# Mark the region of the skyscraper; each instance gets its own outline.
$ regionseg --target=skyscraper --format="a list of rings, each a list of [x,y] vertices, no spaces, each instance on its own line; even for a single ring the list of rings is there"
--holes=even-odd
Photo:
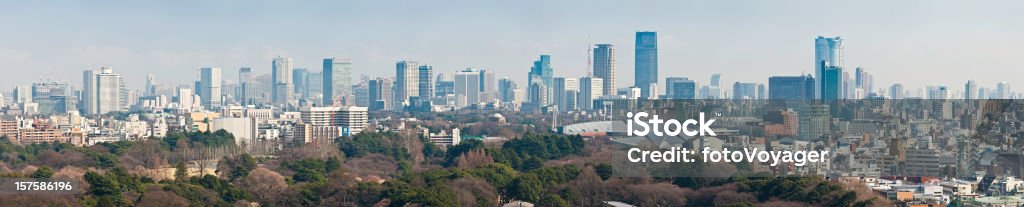
[[[616,90],[616,70],[615,51],[612,44],[597,44],[593,52],[594,59],[593,60],[593,76],[599,78],[603,79],[603,94],[615,94]]]
[[[334,105],[334,103],[338,103],[342,105],[351,105],[348,97],[352,94],[351,90],[352,84],[351,80],[352,64],[349,59],[333,58],[325,58],[323,61],[322,81],[323,105],[328,106]]]
[[[978,99],[978,91],[976,83],[974,80],[968,80],[966,84],[965,85],[965,89],[963,98],[966,99]]]
[[[568,103],[567,100],[576,100],[576,97],[569,98],[566,91],[578,91],[579,86],[576,78],[554,77],[554,95],[550,96],[555,100],[551,101],[557,106],[560,111],[567,111],[569,106],[576,106],[576,103]]]
[[[858,67],[856,68],[855,83],[857,89],[858,89],[861,96],[855,98],[866,98],[872,94],[873,86],[873,76],[864,70],[864,68]]]
[[[892,99],[903,99],[904,97],[904,90],[903,85],[899,83],[896,83],[889,87],[889,97]]]
[[[824,87],[820,82],[825,80],[824,77],[826,67],[832,66],[841,67],[843,66],[843,39],[840,37],[828,37],[818,36],[815,40],[815,57],[814,61],[815,69],[815,79],[820,81],[815,83],[816,97],[824,99],[822,92]]]
[[[455,86],[454,91],[458,100],[457,103],[462,103],[461,100],[465,100],[464,104],[456,104],[457,107],[464,107],[470,105],[481,103],[480,90],[480,70],[466,69],[455,73]]]
[[[146,96],[152,96],[156,94],[156,80],[154,75],[153,74],[149,74],[146,78],[146,85],[144,90]]]
[[[1009,83],[1005,82],[999,82],[997,85],[995,94],[997,99],[1009,99],[1013,98],[1013,96],[1011,88]]]
[[[95,78],[95,87],[96,91],[95,95],[96,107],[95,114],[105,114],[109,112],[117,111],[121,110],[121,80],[119,74],[114,74],[112,68],[108,67],[102,67]]]
[[[480,71],[480,84],[481,102],[489,102],[495,99],[497,95],[495,75],[493,71],[484,69]]]
[[[657,94],[650,94],[652,86],[657,84],[659,76],[658,75],[658,58],[657,33],[652,31],[643,31],[639,32],[636,32],[635,43],[635,85],[641,88],[642,92],[642,97],[648,98],[657,96]]]
[[[95,78],[96,70],[84,70],[83,73],[83,85],[80,103],[81,106],[80,109],[82,113],[88,115],[97,113],[96,108],[96,76]]]
[[[821,97],[820,99],[825,100],[834,100],[843,98],[843,82],[842,77],[843,71],[841,67],[835,66],[826,66],[822,74],[823,78],[821,82],[822,86]],[[825,65],[825,62],[821,63]]]
[[[289,58],[278,57],[273,59],[272,64],[272,87],[271,89],[272,103],[276,105],[286,105],[290,103],[294,86],[292,81],[293,59]]]
[[[221,105],[221,68],[201,68],[201,79],[202,85],[200,96],[202,105],[207,108],[210,109]]]
[[[238,75],[239,88],[238,95],[240,102],[244,105],[253,104],[254,100],[255,92],[255,85],[260,85],[254,83],[254,77],[252,73],[252,69],[248,67],[240,67]]]
[[[553,69],[550,65],[551,63],[551,59],[550,55],[540,55],[539,59],[533,62],[533,65],[530,72],[528,76],[528,88],[534,83],[534,79],[536,78],[540,79],[541,83],[545,86],[544,91],[545,97],[543,98],[544,102],[538,102],[538,104],[544,105],[549,103],[545,100],[549,100],[548,96],[552,90],[551,87],[553,84]],[[531,89],[529,97],[533,97],[537,94],[533,94],[536,90]],[[534,99],[530,99],[531,101]]]
[[[603,83],[603,79],[595,77],[590,76],[587,76],[579,78],[579,89],[577,101],[577,107],[582,110],[593,110],[593,101],[604,95]]]
[[[391,109],[391,105],[393,100],[393,90],[394,88],[392,79],[376,78],[377,79],[370,80],[368,85],[369,90],[368,94],[369,106],[370,110],[386,110]]]
[[[666,91],[666,97],[670,99],[696,99],[696,84],[694,81],[684,77],[670,77],[666,79],[665,83]]]
[[[758,83],[746,83],[736,82],[733,86],[733,99],[758,99],[757,93]]]
[[[508,78],[502,78],[498,80],[498,89],[499,93],[498,98],[501,102],[505,103],[514,102],[515,98],[515,90],[518,89],[516,83],[512,80]]]
[[[422,98],[421,100],[427,100],[434,95],[434,86],[433,71],[432,66],[426,65],[421,65],[418,69],[418,96]]]
[[[813,77],[809,75],[804,75],[800,76],[773,76],[769,78],[768,98],[773,99],[796,100],[805,100],[814,99],[814,87],[815,81]]]
[[[395,88],[394,101],[395,109],[399,109],[407,103],[409,97],[418,96],[419,91],[418,88],[419,84],[418,77],[419,79],[418,68],[419,63],[411,61],[398,61],[396,64]]]
[[[307,98],[303,95],[308,93],[308,88],[309,70],[305,68],[295,68],[292,72],[292,82],[294,86],[292,92],[299,95],[303,98]]]

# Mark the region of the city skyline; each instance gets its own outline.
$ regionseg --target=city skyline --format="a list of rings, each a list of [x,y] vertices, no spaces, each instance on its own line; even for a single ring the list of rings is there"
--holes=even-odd
[[[957,92],[968,79],[974,79],[979,87],[993,88],[998,82],[1023,83],[1013,61],[1022,57],[1011,50],[1023,44],[1014,37],[1022,33],[1010,5],[1021,3],[991,4],[960,2],[942,2],[920,5],[909,2],[893,2],[886,7],[875,8],[872,3],[830,2],[813,5],[822,8],[843,8],[829,14],[810,11],[800,2],[777,3],[751,2],[658,2],[645,18],[627,16],[648,4],[622,4],[599,2],[576,2],[464,3],[475,8],[460,14],[447,14],[442,6],[436,17],[419,19],[403,15],[379,19],[373,12],[389,7],[375,3],[322,3],[342,11],[368,10],[348,14],[289,3],[200,3],[193,5],[197,10],[212,13],[190,17],[172,4],[141,2],[106,8],[80,2],[70,2],[49,10],[50,2],[14,3],[2,15],[0,25],[18,30],[5,31],[0,53],[0,61],[13,68],[10,76],[0,77],[3,92],[39,80],[66,80],[76,87],[82,86],[76,77],[79,71],[107,66],[116,68],[132,90],[142,89],[147,75],[153,73],[161,84],[186,85],[200,78],[195,68],[216,67],[225,69],[223,77],[235,77],[239,67],[252,67],[254,74],[270,74],[268,59],[279,56],[295,58],[295,68],[308,68],[316,72],[323,58],[336,57],[352,59],[353,80],[364,74],[373,77],[391,77],[394,61],[409,60],[432,65],[434,73],[453,72],[469,67],[492,70],[500,77],[508,77],[526,86],[526,72],[539,54],[550,54],[555,77],[579,77],[587,75],[587,48],[600,43],[616,44],[617,87],[633,86],[634,31],[657,31],[659,38],[659,77],[688,77],[703,85],[712,72],[723,74],[723,85],[739,82],[767,83],[768,76],[791,76],[814,73],[814,44],[809,40],[817,36],[844,37],[844,70],[864,67],[875,75],[875,90],[888,87],[897,81],[910,91],[932,85],[944,85]],[[324,22],[365,31],[351,34],[316,35],[295,32]],[[287,12],[309,10],[310,14],[273,18],[268,15],[212,15],[219,13],[261,12],[279,6]],[[582,19],[568,15],[553,15],[550,11],[577,13],[607,8],[619,15]],[[417,25],[407,35],[396,35],[379,25],[399,26]],[[259,30],[277,26],[292,26],[282,32],[254,33]],[[130,27],[145,25],[162,25],[158,31],[134,30]],[[480,20],[463,23],[448,23],[466,16],[480,16]],[[715,8],[730,8],[729,17],[715,16]],[[928,78],[900,80],[905,75],[928,74]],[[210,33],[189,34],[192,28],[210,29]],[[396,8],[410,9],[422,3],[408,2]],[[138,20],[119,20],[120,15],[138,16]],[[77,24],[63,28],[38,26],[48,25]],[[893,15],[885,11],[901,11],[907,14]],[[579,22],[602,22],[598,24],[575,25]],[[811,15],[819,15],[817,19],[802,20]],[[778,32],[770,27],[786,28]],[[955,18],[942,13],[956,13]]]

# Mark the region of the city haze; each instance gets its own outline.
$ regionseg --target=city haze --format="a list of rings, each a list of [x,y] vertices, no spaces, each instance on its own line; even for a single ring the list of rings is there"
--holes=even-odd
[[[159,83],[167,85],[190,84],[199,78],[199,67],[223,67],[225,80],[235,82],[238,67],[252,67],[256,74],[269,74],[273,56],[294,57],[296,67],[319,71],[324,57],[352,58],[354,80],[365,74],[372,77],[392,77],[397,60],[410,60],[433,65],[436,72],[450,72],[469,67],[492,69],[498,77],[509,77],[524,84],[532,62],[541,54],[551,54],[555,76],[576,77],[587,75],[587,47],[600,43],[615,44],[620,88],[633,83],[633,40],[635,31],[658,31],[660,77],[684,76],[706,84],[711,73],[722,73],[724,85],[737,81],[766,83],[770,75],[814,74],[814,38],[818,36],[843,36],[846,68],[863,67],[875,76],[875,90],[900,82],[910,90],[942,84],[961,92],[967,79],[977,79],[979,86],[992,88],[999,80],[1019,85],[1024,79],[1016,61],[1024,58],[1017,48],[1023,48],[1024,14],[1017,12],[1024,2],[1014,1],[982,2],[942,1],[871,1],[831,2],[809,1],[523,1],[502,2],[454,1],[368,1],[340,2],[318,1],[274,2],[250,1],[140,2],[48,1],[44,2],[7,2],[0,13],[0,63],[4,64],[6,74],[0,77],[0,89],[7,91],[18,85],[28,85],[40,79],[66,80],[79,88],[82,70],[110,66],[124,76],[130,89],[141,89],[147,74],[155,74]]]

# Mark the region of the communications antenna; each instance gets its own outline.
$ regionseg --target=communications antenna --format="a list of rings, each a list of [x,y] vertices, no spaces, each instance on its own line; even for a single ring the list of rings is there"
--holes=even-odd
[[[592,70],[593,72],[592,63],[592,43],[590,35],[588,34],[587,42],[588,40],[587,47],[587,69],[586,67],[587,73],[587,77],[592,77]]]

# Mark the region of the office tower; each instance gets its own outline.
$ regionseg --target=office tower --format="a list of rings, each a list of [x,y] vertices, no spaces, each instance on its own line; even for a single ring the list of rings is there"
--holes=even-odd
[[[294,86],[292,81],[293,59],[289,58],[278,57],[273,59],[272,63],[271,92],[271,102],[275,105],[286,105],[290,103]]]
[[[863,68],[859,67],[856,70],[855,83],[857,88],[863,91],[863,96],[858,98],[862,98],[870,96],[873,89],[873,76],[868,73]]]
[[[568,103],[567,100],[576,100],[576,97],[568,98],[567,91],[578,91],[579,86],[576,78],[572,78],[558,77],[553,77],[554,84],[553,91],[554,93],[551,97],[555,100],[551,101],[557,106],[560,111],[567,111],[569,105],[575,106],[575,103]]]
[[[826,37],[818,36],[815,40],[815,58],[814,62],[815,68],[815,80],[825,81],[824,80],[825,71],[827,67],[833,66],[842,68],[843,64],[843,46],[841,37]],[[815,91],[816,97],[824,99],[822,92],[824,90],[824,86],[820,82],[816,82]]]
[[[201,104],[208,109],[212,109],[213,108],[221,105],[221,68],[201,68],[201,85],[202,87],[197,90],[200,90]]]
[[[747,83],[735,82],[733,86],[733,99],[758,99],[757,94],[757,83]]]
[[[30,88],[26,86],[16,86],[13,92],[12,91],[13,98],[15,103],[32,103],[33,97],[30,91]]]
[[[709,85],[701,87],[700,94],[701,99],[715,99],[722,98],[721,81],[721,74],[712,74]]]
[[[889,87],[889,95],[891,99],[903,99],[904,97],[904,90],[903,85],[899,83],[896,83]]]
[[[309,72],[307,83],[307,89],[303,95],[302,93],[302,97],[309,99],[321,98],[317,101],[324,102],[322,97],[324,87],[323,82],[324,79],[322,70],[319,72]]]
[[[992,93],[990,89],[985,87],[979,87],[977,91],[979,100],[980,99],[988,99],[992,98],[991,95]]]
[[[95,99],[96,101],[96,109],[95,114],[105,114],[109,112],[118,111],[122,109],[121,105],[122,99],[121,100],[122,90],[121,79],[118,74],[114,74],[112,68],[108,67],[102,67],[97,75],[95,79],[96,87],[95,85],[96,93]]]
[[[357,84],[352,87],[355,103],[354,101],[355,106],[366,107],[370,107],[369,90],[369,85],[368,81],[363,81]]]
[[[508,78],[502,78],[498,80],[498,98],[500,102],[505,103],[515,103],[515,91],[518,89],[516,83],[512,80]]]
[[[800,76],[773,76],[769,78],[768,94],[768,98],[772,99],[795,100],[807,100],[814,99],[814,89],[815,79],[810,75],[804,75]]]
[[[405,105],[410,97],[417,96],[419,92],[418,88],[419,84],[418,77],[419,77],[418,68],[419,63],[411,61],[398,61],[396,64],[395,89],[395,99],[394,97],[395,108],[398,109]]]
[[[535,77],[529,80],[533,80],[532,81],[529,86],[528,91],[529,89],[529,96],[528,98],[530,103],[534,105],[540,106],[550,102],[548,100],[548,92],[547,87],[544,83],[541,78]]]
[[[435,97],[444,97],[448,95],[454,95],[454,74],[447,72],[442,72],[437,75],[435,83]]]
[[[665,80],[666,90],[666,98],[671,99],[696,99],[696,84],[694,81],[684,77],[670,77]]]
[[[843,82],[842,77],[843,71],[841,67],[833,66],[827,66],[822,74],[823,78],[821,82],[822,86],[821,97],[822,100],[834,100],[843,98]]]
[[[370,110],[376,111],[379,110],[389,110],[392,106],[394,86],[393,80],[389,79],[381,78],[377,78],[369,81],[368,86],[368,97]]]
[[[53,96],[72,96],[72,90],[70,86],[67,82],[61,81],[51,81],[49,82],[43,82],[33,83],[31,89],[31,93],[30,100],[42,99]],[[17,88],[15,92],[19,92]],[[24,88],[22,86],[18,88]],[[16,93],[15,96],[19,96]]]
[[[642,97],[648,98],[657,96],[657,94],[651,94],[650,87],[658,82],[658,58],[657,33],[652,31],[643,31],[639,32],[636,32],[635,43],[635,85],[641,88],[642,92]]]
[[[542,85],[546,87],[544,93],[546,96],[551,94],[552,89],[549,87],[553,85],[553,69],[550,65],[551,61],[550,55],[540,55],[539,59],[533,62],[533,65],[530,72],[528,76],[528,88],[534,83],[534,79],[537,79],[541,81]],[[535,102],[541,105],[549,104],[550,103],[544,102]],[[527,90],[531,93],[530,97],[532,97],[536,94],[533,94],[534,90]],[[549,97],[544,97],[543,99],[544,101],[549,100]]]
[[[145,93],[146,96],[152,96],[156,94],[156,80],[154,75],[153,74],[149,74],[146,78]]]
[[[193,94],[192,89],[183,87],[179,87],[177,90],[176,96],[178,100],[179,108],[180,109],[187,110],[191,110],[194,104]]]
[[[758,83],[757,86],[757,99],[765,99],[766,97],[766,92],[765,85],[760,83]]]
[[[595,77],[590,76],[587,76],[579,78],[579,89],[577,101],[577,108],[584,110],[594,110],[593,101],[599,98],[604,95],[604,88],[603,79]]]
[[[963,98],[966,99],[978,99],[978,89],[975,81],[973,80],[968,80],[965,86],[964,94]]]
[[[615,51],[612,44],[597,44],[593,52],[594,59],[593,60],[593,77],[602,78],[604,86],[603,87],[603,94],[615,94],[616,80],[616,70]]]
[[[241,67],[238,72],[239,92],[238,90],[239,95],[237,95],[242,105],[253,104],[254,100],[255,92],[254,85],[259,85],[254,82],[254,77],[252,73],[252,69],[248,67]]]
[[[334,105],[334,103],[338,103],[342,105],[350,105],[348,98],[352,93],[350,90],[352,86],[351,78],[352,74],[352,65],[351,60],[338,58],[325,58],[323,61],[323,69],[322,73],[323,77],[322,81],[323,105],[328,106]]]
[[[80,109],[83,114],[88,115],[92,114],[96,114],[96,85],[95,78],[96,70],[84,70],[83,73],[83,84],[82,93],[80,99]]]
[[[297,94],[303,98],[307,98],[303,95],[308,93],[308,88],[309,70],[305,68],[295,68],[292,72],[292,82],[294,86],[293,89],[293,94]]]
[[[480,85],[481,99],[480,97],[481,102],[490,102],[495,99],[497,99],[496,81],[495,79],[494,72],[490,70],[480,70]]]
[[[998,82],[995,94],[996,95],[996,99],[1009,99],[1013,98],[1012,95],[1012,91],[1009,83],[1005,82]]]
[[[428,99],[434,96],[434,88],[435,86],[433,76],[433,71],[432,66],[426,65],[421,65],[418,69],[418,96],[424,99]]]
[[[480,91],[481,83],[480,81],[481,71],[470,69],[455,72],[455,85],[454,90],[456,97],[460,100],[465,99],[465,105],[456,104],[457,107],[464,107],[470,105],[476,104],[481,102]]]
[[[927,86],[927,98],[930,99],[948,99],[952,98],[952,92],[948,90],[946,86]]]
[[[671,83],[678,81],[692,81],[685,77],[667,77],[665,82],[664,83],[665,90],[665,94],[664,98],[672,99],[675,95],[673,93],[673,84]]]

